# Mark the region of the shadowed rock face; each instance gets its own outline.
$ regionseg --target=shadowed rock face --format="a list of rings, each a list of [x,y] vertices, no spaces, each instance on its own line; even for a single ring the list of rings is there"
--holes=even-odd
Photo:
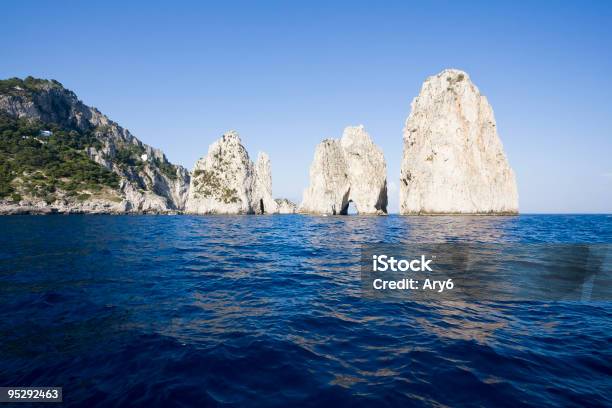
[[[208,154],[196,163],[193,171],[186,208],[187,212],[197,214],[272,214],[278,212],[278,204],[272,197],[272,184],[270,162],[268,155],[260,152],[256,165],[252,162],[237,132],[232,131],[225,134],[210,146]]]
[[[304,193],[303,201],[300,207],[300,212],[318,214],[347,214],[349,203],[353,202],[359,214],[387,214],[387,204],[386,164],[382,150],[373,143],[363,126],[346,128],[340,140],[326,139],[317,146],[313,162],[310,169],[310,184]]]
[[[510,214],[518,212],[518,196],[515,178],[504,153],[502,144],[497,134],[496,125],[492,109],[487,100],[473,83],[465,72],[449,69],[427,79],[424,83],[419,94],[412,102],[412,110],[404,129],[404,149],[400,181],[400,214],[442,213],[473,214]]]

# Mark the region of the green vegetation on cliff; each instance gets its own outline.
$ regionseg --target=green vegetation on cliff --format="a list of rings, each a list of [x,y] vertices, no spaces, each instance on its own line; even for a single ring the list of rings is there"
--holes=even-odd
[[[119,178],[116,174],[91,160],[86,153],[86,149],[90,147],[101,148],[100,143],[91,132],[81,132],[76,130],[64,129],[52,124],[42,124],[31,120],[19,119],[0,114],[0,198],[10,197],[15,201],[21,199],[20,192],[52,202],[57,190],[63,190],[70,196],[79,196],[80,191],[99,191],[105,187],[118,188]],[[49,131],[53,133],[46,136],[42,131]]]
[[[18,92],[20,88],[22,91],[36,92],[41,90],[44,88],[63,88],[62,84],[55,80],[48,80],[35,78],[31,76],[29,76],[24,79],[16,78],[17,77],[4,80],[0,80],[0,93],[5,94],[12,94]]]
[[[235,188],[227,188],[217,173],[218,170],[196,170],[193,175],[194,179],[194,186],[198,194],[203,197],[214,197],[222,201],[227,204],[231,203],[235,203],[240,200],[238,196]]]
[[[161,153],[143,144],[127,131],[105,117],[97,110],[82,103],[75,94],[56,81],[28,77],[0,80],[0,200],[17,202],[23,199],[50,203],[58,199],[72,203],[76,200],[102,199],[107,201],[120,200],[125,198],[119,186],[122,179],[142,193],[149,191],[172,201],[175,197],[169,197],[173,182],[188,183],[182,170],[168,162]],[[103,161],[103,166],[95,161]]]
[[[125,170],[129,170],[142,171],[146,163],[141,158],[142,155],[146,153],[146,151],[142,146],[136,145],[124,145],[121,147],[116,149],[115,154],[112,160],[120,167]],[[175,166],[164,160],[155,157],[150,159],[150,163],[151,163],[160,170],[159,171],[171,180],[176,180],[177,175]]]

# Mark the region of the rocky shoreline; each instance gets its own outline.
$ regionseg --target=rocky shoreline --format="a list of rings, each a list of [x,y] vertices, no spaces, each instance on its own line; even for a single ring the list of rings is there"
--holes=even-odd
[[[310,171],[310,181],[299,206],[288,200],[273,197],[271,160],[266,153],[259,152],[256,162],[252,161],[237,132],[229,131],[209,146],[208,153],[198,160],[191,171],[169,162],[162,151],[148,146],[94,108],[86,105],[58,82],[27,77],[24,81],[16,78],[0,82],[0,184],[0,215],[39,214],[282,214],[346,215],[351,202],[359,215],[387,215],[387,168],[383,151],[374,142],[363,126],[348,126],[340,139],[325,139],[316,148]],[[400,215],[518,215],[518,196],[515,177],[503,150],[491,106],[464,71],[449,69],[427,78],[413,103],[403,133],[403,156],[400,179]]]

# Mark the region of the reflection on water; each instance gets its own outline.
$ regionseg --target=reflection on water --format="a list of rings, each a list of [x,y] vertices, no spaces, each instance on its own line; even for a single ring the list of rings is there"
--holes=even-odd
[[[125,216],[61,216],[53,217],[0,217],[0,303],[5,317],[0,320],[0,382],[7,384],[63,386],[66,405],[204,405],[232,404],[369,406],[374,405],[458,405],[477,398],[485,405],[569,405],[582,400],[597,405],[612,405],[609,394],[611,348],[609,303],[385,302],[361,297],[359,257],[362,243],[497,242],[612,242],[612,218],[604,216],[433,217],[319,217],[297,216],[217,217]]]

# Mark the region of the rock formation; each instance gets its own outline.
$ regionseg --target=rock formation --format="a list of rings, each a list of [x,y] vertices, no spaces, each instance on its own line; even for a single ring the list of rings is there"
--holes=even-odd
[[[49,208],[55,212],[166,212],[183,210],[186,200],[190,177],[187,169],[169,163],[163,152],[141,142],[128,131],[110,120],[96,109],[83,104],[74,93],[64,88],[59,82],[28,77],[24,80],[16,78],[0,81],[0,114],[7,126],[20,121],[52,127],[70,136],[73,144],[79,145],[77,154],[82,154],[119,177],[115,186],[102,186],[90,181],[88,189],[65,191],[55,177],[40,173],[38,177],[44,177],[48,193],[43,197],[27,189],[27,176],[15,174],[10,186],[14,197],[20,197],[20,201],[6,204],[31,208]],[[17,138],[31,138],[31,135],[12,134]],[[48,137],[54,132],[42,131]]]
[[[296,213],[296,204],[285,198],[281,198],[283,199],[275,199],[276,203],[277,203],[278,211],[279,214],[292,214]]]
[[[373,143],[363,126],[345,128],[341,140],[326,139],[317,146],[313,162],[310,168],[310,184],[304,193],[303,201],[300,207],[300,212],[318,214],[347,214],[349,203],[353,202],[359,214],[387,214],[387,198],[386,165],[382,150]]]
[[[7,152],[0,176],[0,214],[37,213],[160,213],[177,212],[229,214],[295,213],[295,205],[287,200],[276,201],[272,197],[272,185],[270,159],[264,152],[259,155],[256,164],[252,163],[236,132],[227,133],[210,147],[208,155],[197,162],[192,176],[185,168],[170,164],[162,152],[143,143],[126,130],[110,120],[96,109],[83,104],[74,93],[64,88],[59,82],[28,77],[24,80],[16,78],[0,81],[0,152]],[[27,157],[27,163],[21,165],[20,160]]]
[[[447,213],[454,214],[510,214],[518,212],[518,196],[515,178],[504,153],[502,144],[498,136],[493,112],[485,96],[481,95],[466,73],[458,70],[449,69],[427,79],[424,83],[419,94],[412,102],[412,110],[404,128],[404,148],[400,184],[400,214],[411,214]]]
[[[278,205],[272,197],[272,186],[270,161],[266,153],[260,153],[256,165],[250,159],[248,153],[242,144],[238,133],[232,131],[225,134],[210,146],[208,154],[197,162],[192,173],[191,183],[185,212],[196,214],[272,214],[278,212]]]
[[[278,204],[272,197],[272,177],[270,160],[266,152],[259,152],[254,171],[255,182],[253,192],[252,200],[254,212],[258,214],[272,214],[278,212]]]

